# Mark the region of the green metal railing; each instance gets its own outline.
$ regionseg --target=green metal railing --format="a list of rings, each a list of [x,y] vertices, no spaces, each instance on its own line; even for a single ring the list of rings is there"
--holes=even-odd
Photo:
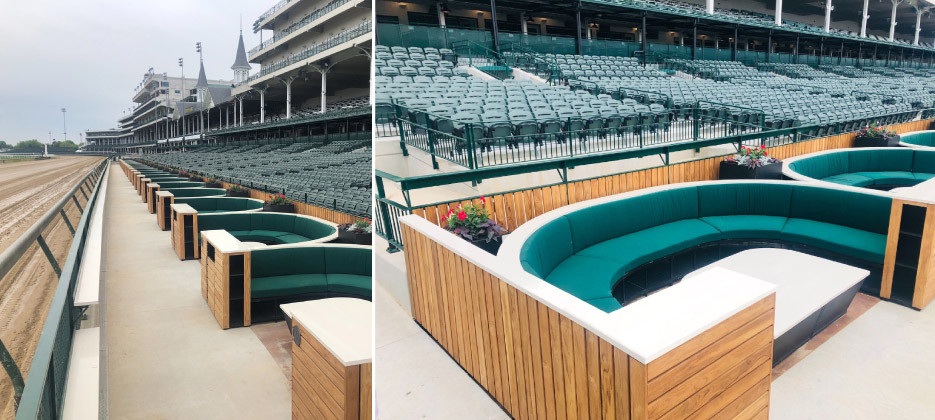
[[[13,386],[17,420],[60,419],[62,413],[68,364],[73,336],[85,308],[74,308],[73,296],[84,251],[90,216],[95,207],[102,179],[106,172],[108,160],[104,161],[94,168],[32,226],[0,255],[0,278],[5,277],[35,243],[39,246],[59,279],[30,367],[28,377],[24,380],[19,368],[4,346],[0,342],[0,360]],[[43,230],[60,216],[73,236],[71,247],[63,266],[56,260],[43,235]],[[82,214],[76,225],[68,218],[65,207],[72,203]],[[83,207],[78,200],[80,194],[86,201]]]
[[[484,45],[470,40],[461,40],[450,43],[449,47],[456,55],[460,64],[466,64],[467,66],[476,68],[500,80],[503,80],[511,77],[512,72],[508,63],[502,58],[501,54],[488,48]]]
[[[709,119],[726,128],[728,134],[706,139],[699,137],[682,141],[658,143],[594,153],[569,154],[549,159],[516,162],[512,164],[471,167],[463,171],[408,177],[401,177],[375,169],[376,197],[376,207],[374,216],[375,232],[390,244],[388,252],[395,252],[403,249],[398,220],[405,215],[412,214],[414,209],[424,208],[445,203],[413,205],[410,196],[411,191],[421,189],[469,182],[474,183],[493,178],[557,170],[562,178],[561,184],[569,183],[567,170],[579,166],[656,156],[662,160],[661,168],[671,165],[670,156],[677,152],[732,144],[737,151],[741,146],[754,147],[762,146],[771,147],[786,145],[854,131],[867,124],[888,125],[910,121],[920,117],[927,118],[935,117],[935,107],[881,116],[854,121],[773,129],[769,129],[760,110],[708,102],[691,110],[693,117],[691,127],[700,127],[694,130],[704,130],[705,120]],[[742,122],[716,115],[704,114],[723,106],[737,108],[753,115],[760,115],[751,121]],[[388,197],[385,182],[395,183],[403,198],[402,203]],[[594,178],[611,176],[617,174],[603,174]],[[536,186],[516,191],[521,191],[543,187]],[[471,200],[478,197],[470,197],[463,200]]]

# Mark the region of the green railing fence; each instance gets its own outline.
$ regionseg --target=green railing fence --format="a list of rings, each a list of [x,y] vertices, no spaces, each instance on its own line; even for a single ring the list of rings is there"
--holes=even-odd
[[[59,279],[25,382],[21,370],[0,342],[0,359],[13,385],[17,420],[53,419],[61,418],[64,403],[65,383],[73,336],[85,308],[75,308],[73,299],[80,266],[84,253],[90,218],[99,197],[101,181],[106,173],[109,160],[105,160],[80,180],[70,191],[0,255],[0,278],[6,276],[31,247],[33,243],[37,243]],[[43,230],[60,216],[73,236],[71,246],[63,265],[56,260],[43,235]],[[83,214],[75,225],[68,217],[64,208],[72,203]],[[83,208],[78,200],[79,193],[86,201]]]

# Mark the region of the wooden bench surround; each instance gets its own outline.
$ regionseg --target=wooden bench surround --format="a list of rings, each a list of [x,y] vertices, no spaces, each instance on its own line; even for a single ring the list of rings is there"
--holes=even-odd
[[[172,246],[178,256],[182,260],[199,258],[199,248],[196,241],[194,232],[198,232],[197,225],[197,211],[189,206],[184,204],[170,204],[171,214],[171,233],[170,237]]]
[[[274,246],[328,242],[337,238],[337,225],[314,217],[291,213],[244,211],[221,212],[201,214],[191,206],[184,204],[173,204],[169,207],[184,212],[184,218],[182,214],[172,216],[172,244],[181,259],[196,259],[201,257],[201,230],[225,230],[239,240],[246,242],[258,242]],[[210,190],[212,189],[177,189],[172,192],[179,192],[189,190]],[[188,244],[193,244],[194,249],[189,251]],[[175,225],[184,223],[184,228]]]
[[[202,295],[222,329],[252,325],[253,303],[258,300],[282,302],[296,300],[295,297],[326,297],[337,296],[352,297],[370,301],[372,291],[371,264],[372,248],[365,246],[338,244],[312,244],[304,246],[273,247],[251,242],[242,242],[225,230],[211,230],[202,232],[201,259],[201,287]]]
[[[614,419],[767,418],[772,364],[775,285],[718,267],[609,313],[567,293],[522,270],[516,249],[511,263],[504,255],[492,256],[417,215],[400,218],[413,317],[514,419],[593,418]]]
[[[338,419],[343,420],[370,420],[372,416],[372,308],[371,302],[350,298],[330,298],[283,305],[283,310],[292,320],[293,339],[292,354],[292,417],[296,420]]]
[[[910,188],[903,188],[891,191],[894,196],[892,207],[881,291],[881,296],[921,310],[935,300],[935,180],[931,180]]]

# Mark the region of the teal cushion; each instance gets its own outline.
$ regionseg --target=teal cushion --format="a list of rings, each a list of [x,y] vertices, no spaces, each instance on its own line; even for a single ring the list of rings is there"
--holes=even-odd
[[[310,239],[300,235],[292,234],[277,235],[277,239],[286,244],[293,244],[297,243],[310,241]]]
[[[297,216],[293,214],[261,213],[251,213],[251,228],[254,230],[266,230],[293,233],[295,233],[295,221]]]
[[[328,284],[327,288],[329,292],[353,294],[368,298],[371,298],[372,292],[372,279],[370,275],[366,276],[350,274],[334,274],[330,273],[326,275]]]
[[[611,313],[615,310],[622,308],[621,304],[613,297],[605,297],[603,298],[590,299],[586,301],[586,302],[605,312]]]
[[[886,234],[888,230],[892,199],[884,196],[867,194],[862,192],[848,191],[802,185],[795,185],[792,197],[790,217],[817,221],[845,226],[874,233]]]
[[[874,180],[874,185],[914,185],[918,183],[918,179],[916,179],[912,172],[892,171],[881,171],[879,172],[863,172],[857,173],[854,175],[867,177]]]
[[[914,173],[915,178],[920,181],[924,181],[932,179],[935,175],[935,174],[925,173]]]
[[[631,198],[596,205],[567,214],[574,252],[578,252],[593,245],[634,232],[660,225],[685,219],[696,219],[698,215],[698,199],[697,188],[687,187],[678,189],[659,191]]]
[[[362,276],[372,276],[372,251],[368,248],[338,247],[324,247],[325,264],[327,273],[352,274]]]
[[[285,232],[278,231],[264,230],[252,230],[248,232],[248,236],[256,238],[265,238],[274,239],[280,236],[285,234]]]
[[[818,247],[865,260],[883,264],[886,245],[886,235],[875,233],[834,224],[802,219],[790,218],[782,230],[782,239]]]
[[[935,147],[935,133],[931,132],[924,132],[920,133],[906,135],[902,135],[900,140],[906,143],[917,145],[932,147]]]
[[[849,167],[848,153],[833,153],[814,156],[798,160],[789,164],[789,168],[799,174],[813,178],[821,179],[840,174],[850,172]]]
[[[869,177],[856,174],[840,174],[821,179],[824,181],[844,185],[858,187],[862,187],[869,186],[874,184],[874,179]]]
[[[716,229],[721,232],[721,239],[739,239],[743,238],[756,239],[779,239],[781,231],[787,220],[785,217],[773,216],[747,215],[737,215],[733,216],[718,216],[704,217],[699,219],[711,225]]]
[[[914,150],[912,172],[917,173],[935,174],[935,150]]]
[[[540,278],[545,278],[556,266],[573,253],[570,229],[567,218],[562,216],[542,226],[527,239],[520,252],[520,261],[526,271]]]
[[[719,183],[721,184],[714,184],[698,186],[699,216],[746,215],[763,215],[787,217],[790,209],[790,201],[793,185]]]
[[[850,150],[838,154],[847,154],[849,161],[849,173],[892,171],[900,171],[911,172],[913,163],[913,150],[906,148],[890,148],[888,149],[862,150]]]
[[[613,261],[621,265],[626,272],[642,264],[700,244],[720,240],[720,232],[709,224],[697,219],[689,219],[660,225],[606,241],[581,251],[577,255],[585,256]],[[609,279],[608,288],[620,278]]]
[[[290,275],[267,277],[251,278],[251,298],[266,298],[297,295],[301,294],[326,292],[328,290],[327,277],[323,274],[300,274],[296,275]]]
[[[292,232],[306,237],[312,239],[320,239],[328,236],[336,232],[336,228],[319,222],[313,219],[304,217],[296,217],[294,221],[294,229]]]
[[[320,247],[291,247],[289,248],[267,249],[258,249],[251,251],[251,277],[268,277],[301,274],[326,274],[325,257],[324,250]]]
[[[626,273],[625,267],[620,263],[604,259],[579,255],[572,255],[557,265],[545,279],[549,283],[570,294],[584,300],[607,297],[610,293],[614,283]]]

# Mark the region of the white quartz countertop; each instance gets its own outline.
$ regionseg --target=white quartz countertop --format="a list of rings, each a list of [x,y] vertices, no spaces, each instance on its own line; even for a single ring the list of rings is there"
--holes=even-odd
[[[610,313],[611,320],[631,356],[643,363],[648,363],[764,298],[775,291],[776,285],[724,268],[714,267]]]
[[[366,300],[351,298],[327,298],[318,300],[302,302],[281,306],[286,313],[291,315],[294,323],[298,323],[304,328],[345,366],[352,366],[372,362],[372,303]]]
[[[935,204],[935,178],[929,180],[911,187],[904,187],[891,190],[891,192],[895,198],[904,200],[928,204]]]
[[[175,204],[171,204],[171,208],[177,212],[180,213],[197,213],[197,211],[189,205],[184,203],[173,203]]]
[[[683,281],[701,276],[712,270],[725,269],[748,275],[777,286],[774,328],[774,337],[780,336],[847,290],[867,277],[871,274],[866,270],[791,250],[768,248],[760,248],[741,252],[718,261],[687,275]]]

